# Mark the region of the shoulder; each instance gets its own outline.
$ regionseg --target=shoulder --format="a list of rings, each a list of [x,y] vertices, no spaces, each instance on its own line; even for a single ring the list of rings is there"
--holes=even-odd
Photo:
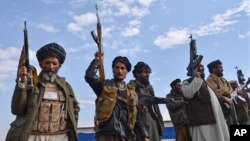
[[[106,79],[104,85],[107,86],[114,86],[115,84],[114,79]]]

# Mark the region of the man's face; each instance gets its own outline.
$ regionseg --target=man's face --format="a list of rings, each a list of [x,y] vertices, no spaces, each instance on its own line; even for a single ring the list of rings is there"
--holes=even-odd
[[[217,67],[214,71],[216,76],[221,77],[223,76],[223,68],[222,64],[218,64],[220,65],[217,65]]]
[[[45,58],[41,63],[40,61],[40,67],[41,67],[43,71],[48,72],[50,72],[57,73],[61,65],[60,64],[58,59],[54,57],[47,57],[49,58]]]
[[[113,68],[113,71],[114,79],[118,81],[123,81],[125,79],[127,72],[128,74],[126,67],[124,63],[119,62],[115,63],[115,64]]]
[[[181,87],[182,85],[180,81],[178,84],[177,82],[175,86],[174,87],[174,91],[179,94],[182,94]]]
[[[137,73],[137,75],[136,80],[145,85],[148,85],[149,83],[149,78],[151,71],[147,69],[143,69],[144,70],[140,73]]]

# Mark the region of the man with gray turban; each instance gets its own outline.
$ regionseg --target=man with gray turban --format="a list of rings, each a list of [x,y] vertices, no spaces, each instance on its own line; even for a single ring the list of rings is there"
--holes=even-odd
[[[97,97],[96,101],[95,120],[95,133],[96,141],[131,141],[134,130],[140,132],[141,137],[144,141],[148,141],[148,136],[143,124],[136,120],[137,112],[137,99],[136,94],[134,88],[127,85],[124,80],[127,74],[131,69],[131,65],[127,57],[118,56],[113,60],[112,65],[113,79],[106,79],[104,83],[100,81],[100,77],[96,74],[99,64],[98,59],[103,56],[98,56],[98,54],[95,54],[95,58],[87,69],[85,75],[85,79],[87,83],[88,83],[95,93]]]
[[[19,78],[16,85],[12,99],[11,108],[13,114],[16,115],[16,119],[11,123],[11,127],[6,138],[6,141],[77,141],[77,130],[78,114],[80,109],[71,86],[63,77],[58,76],[58,72],[61,66],[65,62],[66,53],[64,49],[59,44],[55,43],[49,43],[38,50],[36,55],[40,66],[42,70],[39,75],[39,81],[37,85],[30,89],[25,82],[26,79],[29,78],[32,70],[28,69],[23,65],[18,71]]]

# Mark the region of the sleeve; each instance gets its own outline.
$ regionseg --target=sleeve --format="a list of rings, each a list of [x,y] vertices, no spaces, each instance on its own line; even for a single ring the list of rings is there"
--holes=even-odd
[[[136,121],[134,130],[137,135],[139,135],[139,136],[141,139],[142,140],[146,139],[144,138],[149,138],[148,132],[147,131],[145,127],[142,122],[138,119],[136,120],[138,121]]]
[[[175,110],[182,106],[182,103],[180,102],[168,102],[166,105],[169,110]],[[172,95],[169,94],[165,97],[168,98],[173,98],[173,99],[175,98],[170,96]]]
[[[71,99],[72,97],[73,105],[73,110],[76,122],[76,125],[78,123],[78,119],[80,110],[79,103],[76,98],[73,90],[70,84],[68,83],[67,83],[71,98],[70,96]]]
[[[185,97],[188,99],[194,98],[193,97],[195,94],[200,88],[202,84],[203,80],[201,78],[195,77],[194,78],[191,82],[190,84],[187,80],[183,81],[182,86],[181,88],[184,96]]]
[[[27,103],[27,98],[28,92],[26,88],[21,88],[17,86],[19,85],[16,85],[14,91],[12,98],[11,105],[11,111],[14,115],[18,115],[23,113],[25,110]]]
[[[85,73],[85,80],[90,86],[98,97],[101,93],[103,88],[103,84],[100,81],[99,76],[96,75],[98,67],[98,60],[96,59],[94,59],[91,63],[87,69]]]

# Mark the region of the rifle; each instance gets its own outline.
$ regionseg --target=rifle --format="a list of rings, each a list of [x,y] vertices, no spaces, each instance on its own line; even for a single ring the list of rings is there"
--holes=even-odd
[[[200,63],[202,60],[203,56],[201,55],[197,55],[196,40],[193,40],[192,37],[192,33],[189,38],[191,38],[190,45],[189,43],[190,47],[190,61],[188,66],[187,69],[188,70],[187,75],[188,76],[192,77],[194,72],[195,71],[197,67]]]
[[[243,90],[247,89],[245,90],[249,92],[250,92],[250,90],[247,85],[249,85],[250,81],[250,76],[248,79],[246,83],[245,82],[244,74],[243,74],[241,69],[238,69],[237,65],[235,68],[236,68],[237,72],[237,76],[239,84],[241,85]]]
[[[35,84],[36,87],[38,83],[38,77],[37,72],[35,68],[36,67],[32,67],[29,62],[29,53],[28,36],[28,32],[26,26],[26,21],[24,21],[24,31],[23,29],[24,35],[24,43],[21,53],[18,65],[18,70],[24,65],[29,71],[31,71],[30,79],[25,82],[26,83],[28,88],[33,88]],[[18,78],[18,72],[17,73],[17,80]]]
[[[97,36],[94,31],[91,31],[91,33],[92,37],[97,45],[98,49],[97,56],[98,54],[99,60],[98,58],[99,64],[99,68],[98,66],[99,72],[100,80],[103,84],[105,80],[104,67],[103,63],[104,61],[102,56],[104,55],[104,54],[102,42],[102,30],[100,21],[98,13],[98,8],[96,3],[96,9],[97,25]]]
[[[147,105],[147,106],[155,104],[162,104],[173,103],[180,102],[185,103],[184,99],[182,98],[175,99],[171,98],[163,98],[152,96],[146,95],[142,95],[141,97],[140,95],[139,102],[138,100],[139,105]]]

